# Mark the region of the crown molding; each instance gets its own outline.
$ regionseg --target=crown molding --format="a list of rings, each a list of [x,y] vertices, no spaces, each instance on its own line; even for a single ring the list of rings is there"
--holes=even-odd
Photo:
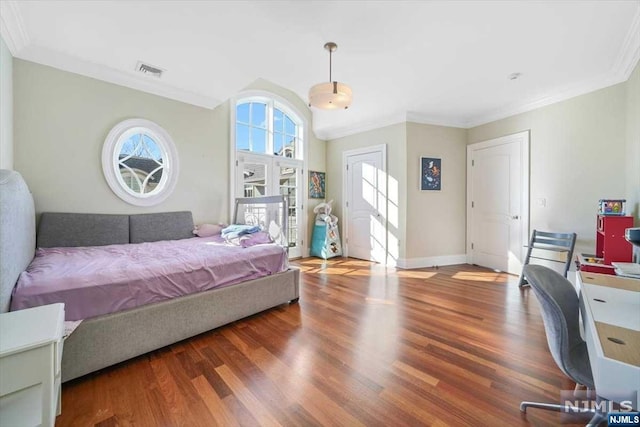
[[[153,77],[141,75],[133,75],[134,71],[128,72],[114,69],[104,65],[88,61],[54,50],[32,44],[20,51],[18,58],[38,63],[62,70],[137,90],[204,108],[213,109],[222,102],[214,98],[178,88],[157,80]]]
[[[502,119],[550,105],[617,84],[627,81],[640,59],[640,4],[633,18],[632,23],[613,65],[608,73],[567,87],[559,91],[522,104],[515,104],[470,118],[464,123],[463,127],[470,128]]]
[[[12,55],[16,56],[24,47],[28,45],[30,40],[26,31],[22,17],[20,13],[17,1],[9,0],[0,1],[0,33],[8,48]]]
[[[352,125],[329,129],[318,129],[314,128],[314,132],[318,138],[328,141],[381,128],[400,123],[406,122],[407,118],[405,113],[400,113],[370,121],[365,121]]]
[[[630,28],[618,54],[616,61],[613,66],[611,72],[613,80],[618,82],[628,80],[636,65],[640,59],[640,1],[639,3]]]
[[[471,128],[531,111],[560,102],[604,88],[621,82],[625,80],[614,81],[609,75],[601,75],[599,77],[587,80],[577,84],[571,85],[553,93],[521,104],[515,104],[491,111],[487,113],[473,117],[467,120],[464,127]]]
[[[459,120],[455,118],[451,117],[447,118],[424,114],[418,112],[410,111],[406,113],[406,121],[420,124],[424,124],[438,126],[457,128],[467,128],[467,122],[463,120]]]

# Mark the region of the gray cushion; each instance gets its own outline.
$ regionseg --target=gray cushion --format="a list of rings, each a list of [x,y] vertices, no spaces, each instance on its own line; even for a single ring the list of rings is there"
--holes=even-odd
[[[192,232],[194,228],[192,213],[188,211],[182,211],[180,212],[172,212],[132,215],[129,217],[130,243],[150,242],[164,240],[176,240],[194,237]]]
[[[129,215],[88,214],[74,213],[56,213],[46,212],[41,215],[38,231],[37,246],[42,248],[53,247],[103,246],[104,245],[129,243]]]
[[[20,174],[14,171],[0,170],[0,313],[8,311],[12,292],[20,273],[24,271],[33,258],[35,250],[35,216],[33,199],[26,184]]]

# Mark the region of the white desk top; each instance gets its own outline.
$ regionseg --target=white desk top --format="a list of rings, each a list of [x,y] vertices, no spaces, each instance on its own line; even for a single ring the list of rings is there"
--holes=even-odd
[[[638,347],[640,349],[640,281],[632,279],[623,279],[612,276],[591,273],[587,274],[578,273],[577,278],[584,301],[584,308],[582,315],[586,341],[597,395],[610,400],[618,401],[631,399],[632,404],[636,410],[640,405],[640,368],[637,364]]]
[[[64,304],[58,303],[33,308],[0,314],[0,356],[5,356],[22,351],[37,347],[50,342],[59,340],[64,335]]]
[[[594,321],[608,324],[638,331],[640,331],[640,292],[634,292],[622,289],[610,288],[604,286],[582,283],[584,296],[589,299],[589,304]]]

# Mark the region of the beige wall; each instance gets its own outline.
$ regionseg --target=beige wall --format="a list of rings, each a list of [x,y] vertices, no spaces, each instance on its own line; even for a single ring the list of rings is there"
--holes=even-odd
[[[626,82],[532,111],[473,128],[468,129],[468,144],[474,143],[530,129],[530,229],[536,229],[577,232],[578,236],[577,250],[581,252],[594,250],[597,203],[600,198],[625,198],[628,187],[625,176],[627,131],[625,127],[627,110]],[[542,206],[541,199],[546,200],[546,206]]]
[[[196,222],[225,220],[227,216],[228,195],[228,122],[220,121],[221,109],[213,111],[25,61],[14,59],[15,121],[15,167],[24,177],[34,195],[37,211],[97,212],[102,213],[133,213],[184,210],[192,210]],[[180,163],[180,175],[174,192],[165,202],[149,208],[132,206],[119,199],[109,188],[103,175],[101,164],[101,152],[105,137],[111,128],[120,121],[135,117],[152,120],[167,130],[176,144]]]
[[[459,255],[463,263],[466,250],[466,143],[467,133],[465,129],[411,123],[407,123],[407,185],[406,226],[407,230],[406,241],[406,257],[409,265],[440,264],[436,259],[418,263],[416,259]],[[442,158],[442,191],[420,191],[420,160],[421,156]]]
[[[405,257],[406,241],[406,211],[407,183],[406,168],[407,164],[406,143],[406,137],[407,129],[405,122],[329,141],[326,146],[327,184],[327,200],[334,199],[333,211],[340,219],[341,225],[343,218],[342,214],[343,194],[343,172],[342,167],[343,155],[345,151],[384,144],[387,148],[387,163],[389,194],[389,202],[388,211],[390,215],[388,223],[388,247],[389,257],[393,260]],[[393,214],[397,211],[398,215]]]
[[[13,169],[13,156],[14,145],[13,136],[13,58],[3,39],[0,36],[0,169]]]
[[[15,137],[16,145],[15,168],[22,173],[34,194],[37,212],[54,211],[116,213],[133,213],[181,210],[192,210],[196,223],[229,221],[230,102],[226,101],[213,110],[198,107],[29,62],[16,59],[14,63],[14,86],[16,98]],[[180,163],[180,175],[174,193],[161,204],[148,208],[132,206],[121,200],[111,192],[104,178],[101,165],[101,152],[105,137],[111,128],[123,119],[139,117],[154,121],[167,130],[176,144]],[[310,127],[312,123],[311,111],[298,96],[287,90],[263,80],[258,80],[246,88],[266,90],[285,98],[307,117]],[[324,141],[317,139],[310,131],[308,148],[310,153],[309,168],[315,170],[325,171]],[[314,202],[307,207],[309,218],[313,215]]]
[[[638,63],[626,84],[627,100],[626,128],[627,132],[627,143],[626,184],[627,182],[626,194],[629,210],[636,218],[636,226],[640,226],[640,63]]]
[[[627,87],[627,113],[626,117],[627,125],[627,153],[626,176],[626,196],[628,203],[629,211],[635,218],[635,226],[640,228],[640,63],[639,63],[626,83]],[[635,258],[636,262],[640,262],[640,248],[635,248]]]

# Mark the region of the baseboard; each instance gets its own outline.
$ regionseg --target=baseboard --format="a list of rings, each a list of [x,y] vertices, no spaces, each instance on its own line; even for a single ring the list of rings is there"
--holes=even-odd
[[[462,264],[467,264],[467,258],[466,254],[459,254],[457,255],[450,255],[418,258],[398,259],[396,262],[396,268],[409,269],[440,266]]]

